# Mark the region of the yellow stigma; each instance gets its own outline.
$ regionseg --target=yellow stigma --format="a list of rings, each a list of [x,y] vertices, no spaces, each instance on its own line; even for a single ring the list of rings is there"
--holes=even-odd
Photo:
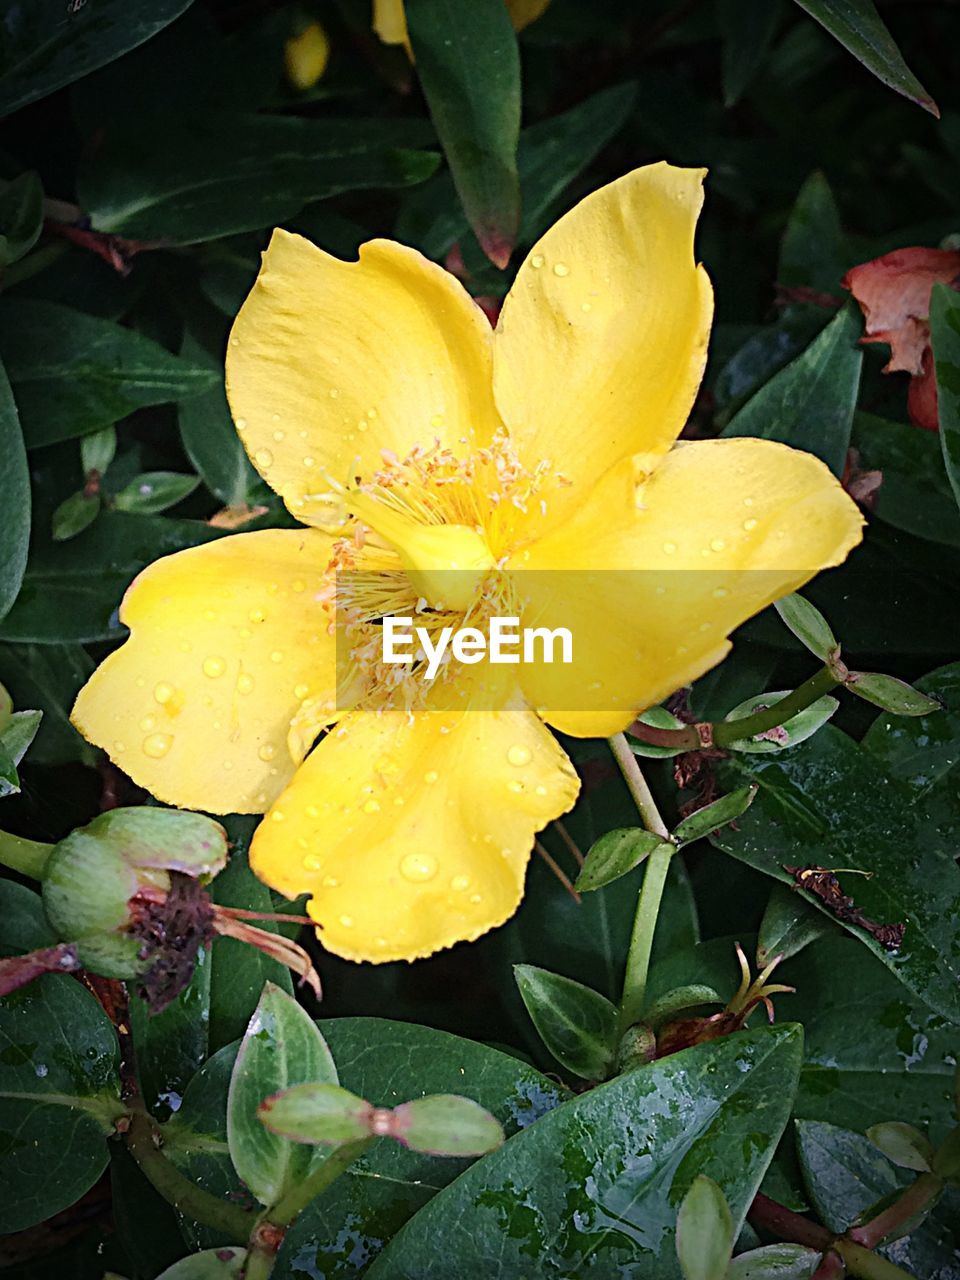
[[[463,524],[423,524],[361,492],[352,491],[347,499],[349,507],[361,520],[389,543],[397,553],[415,591],[432,609],[467,610],[476,599],[484,579],[495,566],[495,560],[483,536],[475,529]]]

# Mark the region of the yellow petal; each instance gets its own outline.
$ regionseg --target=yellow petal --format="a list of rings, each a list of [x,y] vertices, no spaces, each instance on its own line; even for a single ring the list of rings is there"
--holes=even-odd
[[[461,439],[488,439],[495,427],[491,382],[491,334],[488,322],[453,276],[415,251],[384,240],[362,245],[358,262],[343,263],[299,236],[276,230],[265,255],[261,272],[233,327],[226,362],[227,390],[237,428],[257,469],[301,521],[327,528],[339,523],[344,513],[332,490],[380,468],[383,448],[403,457],[418,443],[428,446],[438,437],[462,453]]]
[[[826,467],[812,455],[761,439],[728,439],[678,445],[635,493],[626,464],[609,475],[577,516],[533,546],[518,564],[534,573],[520,575],[529,601],[523,624],[571,628],[574,663],[521,667],[525,694],[552,725],[577,736],[608,735],[626,726],[634,714],[695,679],[726,656],[729,634],[748,617],[802,585],[822,569],[841,563],[860,539],[863,521],[858,509]]]
[[[372,22],[373,28],[380,40],[387,44],[409,44],[403,0],[373,0]]]
[[[330,56],[330,41],[325,29],[319,22],[311,22],[297,35],[288,39],[284,48],[285,67],[287,76],[293,87],[301,91],[307,91],[315,85],[325,72]]]
[[[546,233],[523,263],[505,302],[495,336],[495,393],[498,406],[522,459],[531,465],[548,458],[572,481],[569,489],[551,502],[552,519],[580,504],[601,475],[617,461],[640,452],[662,453],[670,447],[688,416],[702,375],[712,312],[712,292],[708,278],[693,257],[694,230],[702,202],[703,170],[678,169],[661,162],[635,171],[586,197]]]
[[[230,536],[159,560],[138,576],[124,598],[119,617],[132,630],[129,639],[103,662],[79,695],[71,717],[77,728],[137,782],[166,803],[218,813],[264,811],[289,781],[295,767],[286,745],[290,722],[305,699],[334,695],[334,641],[327,631],[328,618],[315,599],[329,556],[329,537],[315,530],[270,530]]]
[[[540,17],[549,5],[550,0],[505,0],[515,30],[520,31]]]
[[[462,940],[471,940],[505,921],[517,908],[535,832],[572,806],[580,786],[574,770],[551,734],[530,711],[512,710],[425,711],[410,719],[402,713],[353,712],[318,745],[257,830],[250,852],[253,869],[265,882],[291,897],[307,891],[313,895],[308,908],[325,948],[349,959],[381,962],[422,957]]]

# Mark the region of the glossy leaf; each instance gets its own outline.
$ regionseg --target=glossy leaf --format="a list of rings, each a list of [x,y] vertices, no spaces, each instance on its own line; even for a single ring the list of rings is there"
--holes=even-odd
[[[196,489],[200,482],[199,476],[160,471],[145,473],[137,476],[113,497],[113,504],[117,509],[142,514],[156,514],[176,505]]]
[[[899,1167],[921,1172],[930,1170],[934,1150],[926,1136],[913,1126],[899,1121],[888,1121],[868,1128],[865,1134],[875,1146],[890,1160]]]
[[[160,1116],[175,1113],[180,1107],[185,1088],[209,1055],[208,1032],[210,1017],[210,950],[200,947],[196,957],[196,967],[190,982],[162,1012],[150,1014],[143,999],[131,998],[131,1024],[142,1091],[149,1106]]]
[[[67,84],[147,40],[186,9],[191,0],[99,0],[95,5],[66,6],[58,0],[34,0],[32,4],[12,8],[6,19],[0,77],[0,117]]]
[[[935,115],[940,115],[936,104],[907,66],[893,38],[880,17],[872,0],[795,0],[798,4],[819,22],[870,71],[885,84]]]
[[[117,445],[117,433],[113,425],[83,437],[80,443],[81,465],[85,476],[94,471],[101,476],[105,473],[115,457]]]
[[[725,795],[708,805],[696,810],[678,824],[672,834],[675,841],[681,846],[703,838],[720,828],[738,820],[748,809],[756,794],[756,786],[750,785],[738,789]]]
[[[956,501],[960,506],[960,295],[945,285],[935,285],[931,294],[930,311],[931,338],[936,374],[940,438],[947,475]]]
[[[711,837],[717,845],[767,874],[791,884],[785,865],[860,869],[873,877],[854,875],[845,883],[868,918],[883,923],[905,922],[904,944],[895,953],[882,947],[862,930],[845,924],[893,971],[913,994],[950,1019],[960,1022],[960,962],[955,945],[960,878],[953,851],[939,839],[933,815],[904,782],[886,775],[873,757],[839,730],[826,726],[816,737],[774,758],[737,756],[737,775],[757,781],[761,790],[736,830],[725,828]],[[812,895],[807,899],[820,909],[826,909]]]
[[[825,176],[818,171],[810,175],[799,191],[782,238],[777,273],[777,283],[781,286],[812,289],[841,297],[841,279],[849,263],[849,255],[834,194]]]
[[[601,994],[573,980],[530,965],[516,965],[514,971],[520,994],[539,1035],[550,1052],[567,1069],[584,1078],[596,1080],[605,1078],[613,1062],[618,1028],[617,1008]]]
[[[0,999],[0,1127],[7,1136],[0,1157],[5,1192],[0,1205],[0,1231],[17,1232],[49,1218],[75,1201],[99,1178],[108,1162],[107,1137],[122,1110],[118,1094],[118,1047],[114,1030],[96,999],[71,977],[46,976]]]
[[[353,189],[402,187],[424,181],[437,170],[437,155],[412,149],[430,135],[420,122],[400,120],[314,120],[297,117],[205,114],[196,119],[143,121],[127,129],[116,128],[79,173],[80,197],[96,229],[139,239],[188,244],[282,223],[297,214],[307,203]]]
[[[900,716],[926,716],[939,710],[939,705],[935,700],[919,692],[907,683],[889,675],[878,673],[852,672],[845,683],[845,687],[858,696],[871,703]]]
[[[0,268],[8,266],[26,255],[35,244],[40,235],[43,222],[43,190],[37,173],[26,172],[4,185],[0,193]]]
[[[779,441],[814,454],[827,464],[836,475],[842,475],[848,449],[861,372],[862,354],[856,345],[861,325],[859,314],[852,305],[846,305],[802,353],[777,373],[734,415],[721,434],[726,437],[759,437]]]
[[[738,739],[726,745],[730,750],[749,755],[777,754],[810,738],[833,716],[839,705],[838,699],[826,694],[800,712],[773,729],[747,739]],[[754,696],[731,710],[725,717],[726,721],[741,719],[774,705],[788,695],[788,691],[778,691]]]
[[[860,455],[860,467],[865,470],[879,470],[883,477],[873,510],[875,517],[893,527],[932,541],[960,547],[960,511],[945,469],[942,449],[947,448],[945,432],[935,433],[920,430],[909,424],[890,421],[858,411],[854,421],[853,443]],[[946,423],[950,396],[940,391],[941,415]],[[958,408],[957,421],[960,436],[960,412]],[[960,471],[960,453],[958,449],[958,475]]]
[[[66,541],[80,533],[96,519],[101,509],[101,498],[99,493],[88,494],[83,491],[77,491],[64,500],[54,511],[51,518],[51,536],[54,542]]]
[[[595,890],[613,882],[634,869],[662,843],[659,837],[640,827],[615,829],[606,833],[597,840],[588,852],[574,886],[581,891]]]
[[[517,160],[520,119],[520,63],[515,33],[502,0],[475,0],[466,8],[444,0],[408,0],[404,10],[419,79],[468,220],[484,252],[498,267],[506,266],[515,243],[520,219],[520,194]]]
[[[555,1266],[580,1277],[609,1275],[628,1267],[635,1280],[672,1280],[680,1275],[675,1242],[676,1206],[700,1172],[716,1181],[730,1206],[735,1231],[739,1227],[786,1120],[800,1060],[799,1031],[782,1025],[705,1044],[629,1072],[560,1107],[478,1163],[437,1196],[398,1233],[369,1270],[370,1280],[410,1277],[425,1280],[448,1275],[451,1256],[465,1275],[493,1256],[506,1274],[519,1274],[548,1248]],[[442,1237],[445,1249],[439,1254],[435,1243]]]
[[[337,1070],[325,1041],[302,1007],[284,991],[267,983],[244,1036],[231,1078],[227,1109],[227,1133],[231,1159],[240,1177],[261,1203],[270,1207],[307,1175],[312,1162],[322,1160],[326,1153],[317,1156],[300,1141],[291,1142],[264,1126],[259,1110],[264,1100],[291,1086],[312,1083],[337,1085]]]
[[[822,1259],[821,1253],[797,1244],[781,1243],[759,1248],[737,1256],[731,1261],[727,1274],[727,1280],[810,1280],[816,1271]]]
[[[206,363],[217,370],[219,382],[203,394],[181,403],[178,409],[178,420],[181,438],[188,456],[209,490],[227,506],[238,506],[245,503],[257,477],[234,425],[227,402],[222,376],[222,360],[218,364],[197,339],[187,333],[181,350],[184,356],[198,364]]]
[[[371,1135],[370,1103],[334,1083],[304,1082],[280,1090],[264,1098],[258,1105],[257,1116],[261,1124],[272,1134],[290,1143],[332,1146],[363,1140]],[[241,1070],[242,1059],[238,1057],[237,1071]]]
[[[148,338],[112,322],[53,303],[8,298],[0,307],[0,340],[22,420],[26,443],[29,449],[101,429],[141,407],[173,401],[208,390],[215,378],[210,370],[173,355]]]
[[[838,649],[838,643],[826,620],[820,612],[801,595],[794,593],[776,602],[774,606],[783,623],[811,653],[825,661]]]
[[[57,764],[80,758],[92,758],[93,752],[69,723],[68,714],[77,692],[93,670],[93,664],[85,652],[77,646],[49,645],[24,645],[0,643],[0,679],[13,693],[18,705],[36,707],[44,713],[32,748],[32,759],[34,763]]]
[[[8,957],[54,946],[58,940],[45,915],[40,896],[25,886],[12,880],[2,879],[0,883],[0,913],[4,921],[4,929],[0,941],[0,956]]]
[[[14,713],[5,721],[0,729],[0,798],[20,790],[17,767],[33,741],[41,723],[42,713],[38,711],[22,711]]]
[[[734,1242],[733,1224],[729,1208],[720,1187],[710,1178],[700,1175],[695,1179],[680,1205],[676,1228],[676,1244],[678,1257],[684,1280],[725,1280]]]
[[[780,884],[774,884],[759,929],[756,953],[757,968],[764,968],[775,956],[780,955],[787,959],[796,954],[811,943],[831,932],[831,927],[822,914],[807,903],[800,894]]]
[[[0,454],[4,460],[0,472],[0,508],[5,513],[0,528],[0,620],[8,613],[18,594],[26,567],[30,533],[31,503],[30,485],[24,443],[18,411],[4,367],[0,363]]]

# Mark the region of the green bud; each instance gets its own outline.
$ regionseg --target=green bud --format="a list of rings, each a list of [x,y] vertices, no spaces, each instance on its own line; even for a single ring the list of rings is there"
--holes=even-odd
[[[751,784],[723,796],[716,801],[692,813],[679,823],[672,834],[678,845],[688,844],[704,837],[736,820],[749,808],[758,790],[757,784]]]
[[[677,1220],[676,1247],[681,1270],[685,1280],[725,1280],[734,1242],[734,1231],[731,1213],[721,1189],[713,1180],[703,1175],[697,1175],[680,1206]]]
[[[942,710],[942,703],[920,692],[907,683],[891,676],[879,673],[850,672],[844,684],[853,693],[865,700],[895,714],[906,716],[921,716]]]
[[[794,635],[810,652],[826,662],[838,651],[839,645],[823,615],[803,597],[795,593],[776,602],[774,606],[783,622]]]
[[[499,1122],[475,1101],[455,1095],[432,1095],[400,1105],[394,1109],[391,1135],[407,1147],[426,1154],[446,1156],[479,1156],[500,1147],[505,1138]]]
[[[226,834],[212,819],[182,811],[142,807],[110,810],[84,828],[76,830],[55,846],[46,865],[43,886],[43,904],[50,923],[63,939],[77,942],[83,965],[108,977],[131,978],[141,973],[141,940],[132,931],[137,919],[135,900],[162,902],[171,888],[170,872],[179,872],[194,878],[212,875],[226,863]]]
[[[262,1124],[273,1133],[295,1142],[313,1144],[338,1145],[371,1137],[374,1109],[370,1103],[338,1085],[315,1083],[304,1083],[279,1092],[265,1099],[258,1108],[258,1116]]]
[[[618,1049],[618,1067],[621,1072],[645,1065],[654,1060],[656,1056],[656,1039],[653,1029],[645,1024],[635,1024],[627,1029],[621,1039]]]

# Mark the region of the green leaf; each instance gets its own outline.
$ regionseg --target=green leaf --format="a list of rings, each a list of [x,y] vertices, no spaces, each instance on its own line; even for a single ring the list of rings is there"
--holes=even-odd
[[[205,391],[216,381],[212,371],[171,354],[151,340],[121,325],[53,303],[9,298],[0,305],[0,344],[17,400],[27,446],[31,448],[85,434],[111,424],[142,407],[178,400]]]
[[[468,220],[484,252],[498,267],[506,267],[516,240],[520,214],[520,195],[517,161],[521,99],[519,54],[515,35],[506,7],[498,0],[475,0],[466,8],[449,0],[410,0],[404,7],[418,76]]]
[[[31,506],[30,483],[23,437],[16,405],[4,367],[0,363],[0,455],[4,459],[0,471],[0,509],[5,513],[0,528],[0,620],[8,613],[19,592],[26,566],[30,532]]]
[[[10,265],[25,256],[35,244],[39,237],[43,226],[43,189],[38,174],[29,170],[3,186],[0,196],[0,269]]]
[[[900,716],[926,716],[939,710],[939,704],[933,699],[917,691],[910,685],[894,677],[880,673],[852,672],[845,682],[845,687],[862,699]]]
[[[116,453],[117,441],[117,433],[112,425],[83,437],[80,444],[81,464],[85,475],[95,471],[100,477],[106,472]]]
[[[131,1025],[142,1092],[150,1108],[160,1107],[174,1113],[179,1109],[186,1086],[207,1058],[210,1005],[210,951],[202,946],[197,953],[195,970],[190,982],[162,1012],[151,1014],[143,1000],[134,996],[130,1000]]]
[[[816,1271],[822,1259],[821,1253],[797,1244],[781,1243],[762,1247],[737,1256],[730,1264],[726,1280],[810,1280]]]
[[[292,996],[293,986],[289,970],[277,961],[236,939],[218,936],[212,944],[211,969],[210,1048],[215,1050],[244,1034],[265,983],[270,983]],[[269,890],[249,869],[247,851],[256,820],[244,817],[231,816],[224,822],[232,846],[228,866],[216,878],[211,888],[212,898],[220,905],[264,912],[275,910]],[[271,932],[279,932],[276,923],[261,921],[257,926]]]
[[[960,506],[960,294],[943,284],[936,284],[933,288],[930,304],[930,325],[937,384],[940,439],[947,475],[956,501]]]
[[[430,136],[422,122],[406,120],[325,119],[208,113],[180,122],[162,118],[113,129],[79,174],[79,198],[97,230],[136,238],[184,245],[286,222],[310,202],[352,189],[403,187],[423,181],[436,172],[438,156],[412,149]]]
[[[913,1126],[900,1121],[888,1121],[867,1128],[866,1135],[875,1146],[891,1161],[899,1167],[921,1172],[930,1170],[934,1151],[927,1137]]]
[[[234,425],[227,401],[223,381],[223,362],[215,360],[189,331],[184,338],[181,353],[196,364],[207,364],[218,372],[218,383],[208,392],[181,403],[178,410],[178,420],[181,438],[187,455],[209,490],[227,506],[238,506],[247,502],[249,491],[258,479]]]
[[[904,943],[896,953],[884,949],[860,928],[844,923],[921,1000],[954,1021],[960,1021],[960,961],[955,948],[960,881],[954,850],[941,843],[932,815],[906,783],[887,775],[867,751],[829,725],[812,739],[774,758],[737,756],[736,775],[758,781],[761,790],[736,831],[726,827],[712,837],[715,844],[759,870],[786,883],[793,883],[783,865],[850,868],[871,873],[871,878],[857,875],[845,883],[861,909],[875,922],[906,922]],[[811,895],[811,904],[825,910]]]
[[[118,1047],[114,1030],[96,999],[78,983],[67,976],[46,976],[0,1000],[0,1130],[5,1136],[0,1148],[0,1164],[5,1190],[0,1207],[0,1232],[18,1232],[46,1219],[72,1204],[96,1182],[108,1163],[107,1137],[122,1109],[118,1092]]]
[[[960,547],[960,512],[944,466],[945,434],[919,430],[911,424],[893,422],[858,411],[854,420],[853,444],[859,452],[861,469],[881,471],[883,478],[872,514],[893,527],[932,541]],[[941,421],[946,422],[949,397],[940,391]],[[960,433],[960,414],[959,410],[956,417]],[[960,452],[958,448],[958,475],[960,471]]]
[[[938,117],[939,110],[935,102],[909,69],[892,37],[880,17],[872,0],[795,0],[798,4],[820,23],[850,52],[883,83]]]
[[[5,767],[0,772],[0,798],[20,790],[19,781],[16,769],[33,741],[41,723],[42,715],[41,711],[21,711],[11,715],[0,730],[0,759]]]
[[[164,1271],[156,1280],[242,1280],[246,1246],[221,1246],[185,1257]]]
[[[284,1140],[288,1148],[292,1143],[307,1144],[337,1145],[363,1140],[371,1135],[371,1106],[364,1099],[333,1083],[304,1082],[281,1090],[263,1098],[257,1110],[259,1121],[270,1133]]]
[[[0,943],[0,956],[4,957],[24,954],[31,951],[51,947],[57,943],[58,937],[51,928],[44,912],[40,895],[15,881],[2,879],[0,883],[0,915],[4,921],[4,928]]]
[[[710,804],[693,812],[679,823],[672,834],[674,839],[680,846],[694,842],[739,819],[747,810],[755,797],[757,788],[752,784],[727,794]]]
[[[842,296],[841,280],[849,261],[849,252],[842,229],[839,213],[833,193],[822,172],[813,172],[800,189],[781,242],[777,276],[779,286],[810,289]]]
[[[490,1047],[425,1027],[370,1018],[341,1017],[318,1023],[332,1051],[344,1086],[378,1106],[392,1106],[422,1094],[456,1092],[470,1096],[496,1116],[509,1134],[530,1125],[566,1096],[559,1086],[520,1060]],[[286,1235],[274,1274],[277,1280],[294,1280],[302,1271],[301,1258],[320,1259],[326,1280],[348,1280],[356,1275],[358,1259],[371,1260],[401,1224],[467,1167],[468,1160],[438,1160],[385,1141],[374,1145],[298,1218]],[[165,1128],[166,1150],[185,1172],[219,1195],[242,1192],[227,1155],[225,1137],[225,1095],[237,1046],[228,1046],[211,1060],[188,1087],[180,1111]]]
[[[777,727],[747,739],[738,739],[727,744],[727,748],[733,751],[750,755],[777,754],[810,738],[833,716],[839,705],[838,699],[826,694]],[[724,717],[727,722],[741,719],[774,705],[788,695],[789,691],[777,691],[754,696],[734,708]]]
[[[831,1231],[843,1232],[879,1200],[898,1192],[913,1179],[913,1174],[899,1173],[865,1136],[828,1123],[797,1121],[797,1149],[807,1193],[819,1217]],[[905,1239],[884,1247],[880,1252],[912,1276],[950,1276],[960,1263],[960,1256],[948,1216],[951,1207],[943,1205]]]
[[[694,1180],[681,1203],[676,1223],[676,1248],[684,1280],[725,1280],[734,1242],[733,1222],[726,1200],[719,1186],[710,1178],[699,1175]]]
[[[775,608],[785,626],[792,632],[811,653],[825,661],[838,649],[838,643],[826,620],[820,612],[801,595],[794,593],[774,603]]]
[[[567,1069],[586,1079],[603,1079],[608,1074],[614,1058],[618,1028],[617,1008],[601,994],[573,980],[530,965],[516,965],[514,971],[521,996],[539,1035],[550,1052]]]
[[[270,1207],[307,1175],[312,1162],[320,1162],[328,1153],[316,1153],[297,1142],[291,1142],[265,1127],[258,1112],[264,1100],[293,1085],[312,1083],[337,1084],[337,1072],[332,1056],[317,1027],[293,997],[271,983],[266,985],[244,1036],[231,1077],[227,1108],[227,1134],[231,1158],[238,1174],[261,1203]]]
[[[51,537],[56,542],[66,541],[80,533],[96,519],[101,509],[101,497],[99,492],[89,494],[83,491],[78,491],[72,494],[55,508],[51,518]]]
[[[394,1110],[394,1136],[412,1150],[434,1156],[459,1157],[484,1155],[502,1145],[505,1135],[500,1124],[487,1110],[471,1099],[457,1095],[431,1095],[399,1105]]]
[[[804,947],[831,932],[831,928],[821,913],[808,904],[800,894],[780,884],[774,884],[759,929],[756,954],[757,967],[763,969],[777,954],[787,959],[799,953]]]
[[[652,1001],[643,1012],[644,1023],[655,1029],[682,1013],[708,1004],[722,1004],[723,1002],[714,988],[701,983],[693,983],[669,989]]]
[[[0,679],[12,692],[18,705],[34,706],[44,712],[32,751],[32,762],[44,764],[58,764],[73,760],[92,757],[92,751],[69,722],[68,714],[77,693],[93,671],[93,663],[80,646],[0,644]]]
[[[98,0],[95,5],[67,6],[59,0],[33,0],[29,5],[12,7],[5,17],[3,56],[0,65],[0,117],[75,80],[146,41],[185,10],[192,0]]]
[[[727,107],[733,106],[742,96],[762,66],[784,13],[783,5],[777,0],[719,0],[718,13],[722,46],[722,79],[724,102]]]
[[[849,444],[860,379],[862,352],[855,346],[861,330],[860,314],[852,304],[847,304],[800,355],[763,385],[734,416],[722,432],[723,437],[757,437],[779,441],[814,454],[827,464],[837,477],[842,474]]]
[[[156,514],[176,505],[196,489],[200,482],[199,476],[163,471],[141,473],[113,497],[113,504],[117,509],[142,514]]]
[[[739,1228],[787,1119],[800,1061],[800,1029],[780,1025],[702,1045],[627,1073],[559,1107],[467,1171],[416,1215],[392,1240],[367,1273],[372,1280],[412,1277],[422,1280],[448,1276],[451,1256],[464,1274],[482,1270],[493,1256],[505,1275],[529,1274],[530,1262],[549,1252],[555,1270],[579,1277],[606,1277],[628,1269],[634,1280],[672,1280],[680,1274],[675,1251],[675,1208],[699,1173],[715,1179],[730,1206],[735,1230]]]
[[[634,869],[663,842],[659,837],[641,828],[616,828],[601,836],[588,851],[575,883],[577,889],[584,892],[598,889],[617,880]]]

